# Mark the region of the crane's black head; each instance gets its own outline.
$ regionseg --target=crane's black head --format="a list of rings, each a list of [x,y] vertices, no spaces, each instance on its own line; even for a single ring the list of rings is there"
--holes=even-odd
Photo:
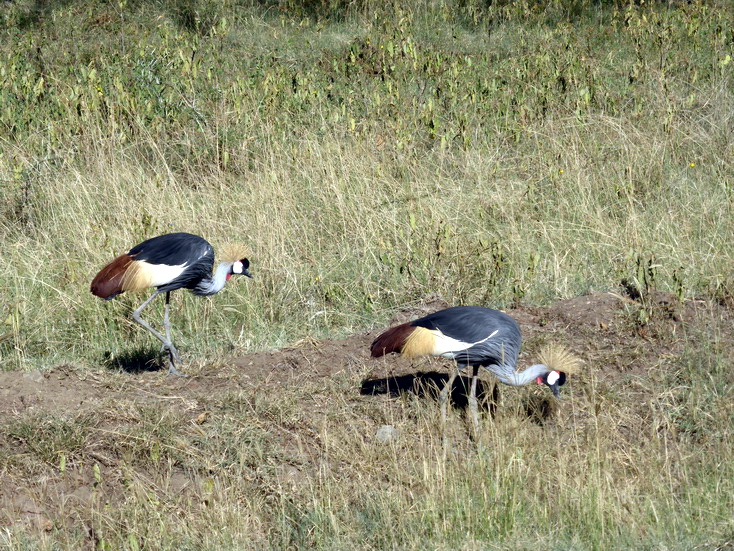
[[[544,384],[550,388],[556,398],[560,399],[560,387],[564,385],[566,381],[566,374],[561,371],[551,370],[536,380],[537,384]]]
[[[244,275],[251,278],[254,276],[248,270],[250,263],[247,258],[243,258],[235,261],[232,265],[230,273],[227,277],[228,280],[232,275]]]

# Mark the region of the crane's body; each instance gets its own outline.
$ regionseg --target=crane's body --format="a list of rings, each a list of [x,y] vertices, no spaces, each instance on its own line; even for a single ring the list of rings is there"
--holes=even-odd
[[[182,232],[161,235],[144,241],[118,257],[102,268],[92,281],[90,289],[93,294],[106,300],[110,300],[122,293],[140,291],[153,287],[155,291],[133,314],[133,318],[161,341],[169,356],[169,373],[181,375],[174,365],[181,360],[170,338],[169,308],[170,292],[184,288],[199,296],[210,296],[220,291],[234,273],[252,277],[248,270],[249,262],[240,246],[234,247],[226,253],[214,272],[215,253],[213,247],[202,237]],[[160,293],[167,293],[164,318],[165,337],[141,318],[141,311]]]
[[[556,397],[560,397],[559,387],[565,383],[566,377],[565,373],[545,364],[533,365],[520,372],[516,366],[522,342],[520,328],[513,318],[501,311],[475,306],[460,306],[442,310],[416,320],[393,327],[379,335],[371,345],[371,357],[380,357],[390,353],[399,353],[405,357],[438,356],[453,359],[460,368],[473,367],[469,404],[476,426],[478,422],[476,387],[479,367],[483,367],[497,376],[502,383],[514,386],[521,386],[534,381],[548,386]],[[442,418],[446,419],[446,401],[458,372],[454,368],[446,385],[441,392]]]

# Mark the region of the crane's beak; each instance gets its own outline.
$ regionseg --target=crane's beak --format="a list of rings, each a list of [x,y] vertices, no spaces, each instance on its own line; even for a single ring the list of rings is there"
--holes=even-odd
[[[554,385],[548,385],[551,390],[556,398],[560,400],[561,398],[559,385],[556,383],[552,384]]]
[[[250,278],[253,278],[253,275],[249,271],[250,262],[247,258],[243,258],[233,264],[232,268],[232,272],[240,275],[244,275]]]

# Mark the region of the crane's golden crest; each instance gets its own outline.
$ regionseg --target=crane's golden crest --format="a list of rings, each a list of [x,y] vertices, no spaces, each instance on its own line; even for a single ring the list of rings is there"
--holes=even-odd
[[[233,263],[236,261],[246,258],[248,253],[244,244],[240,243],[229,243],[222,247],[220,253],[220,261],[229,262]]]
[[[539,362],[545,365],[552,370],[559,371],[569,374],[575,374],[579,372],[583,365],[583,360],[572,353],[569,349],[562,345],[552,343],[543,347],[538,354],[538,358]]]

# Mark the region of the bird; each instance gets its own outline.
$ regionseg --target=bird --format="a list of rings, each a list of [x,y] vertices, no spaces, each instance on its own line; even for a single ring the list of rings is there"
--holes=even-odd
[[[438,311],[421,318],[392,327],[381,333],[372,343],[370,349],[373,359],[392,353],[398,353],[405,357],[439,356],[453,359],[454,363],[448,381],[439,394],[442,422],[446,422],[446,407],[449,394],[459,369],[472,367],[472,378],[468,403],[475,431],[478,427],[478,408],[476,390],[479,368],[483,367],[495,375],[502,383],[513,386],[521,386],[533,382],[547,386],[556,397],[560,399],[560,387],[566,383],[567,373],[575,371],[580,364],[580,360],[560,345],[551,345],[542,352],[541,363],[532,365],[519,372],[516,366],[522,343],[520,328],[515,320],[507,314],[498,310],[477,306],[457,306]]]
[[[101,269],[93,279],[90,286],[91,293],[107,301],[125,292],[141,291],[155,287],[155,292],[132,313],[133,319],[154,335],[163,345],[162,350],[167,353],[169,362],[169,373],[173,375],[186,376],[175,368],[181,359],[171,339],[169,312],[170,292],[184,288],[199,296],[209,296],[218,293],[234,274],[253,277],[249,270],[250,263],[241,244],[232,244],[224,250],[219,264],[214,272],[215,253],[211,244],[202,237],[190,233],[178,232],[165,234],[150,238],[136,245],[127,252],[115,258]],[[165,292],[164,335],[149,325],[141,316],[142,311],[159,295]]]

